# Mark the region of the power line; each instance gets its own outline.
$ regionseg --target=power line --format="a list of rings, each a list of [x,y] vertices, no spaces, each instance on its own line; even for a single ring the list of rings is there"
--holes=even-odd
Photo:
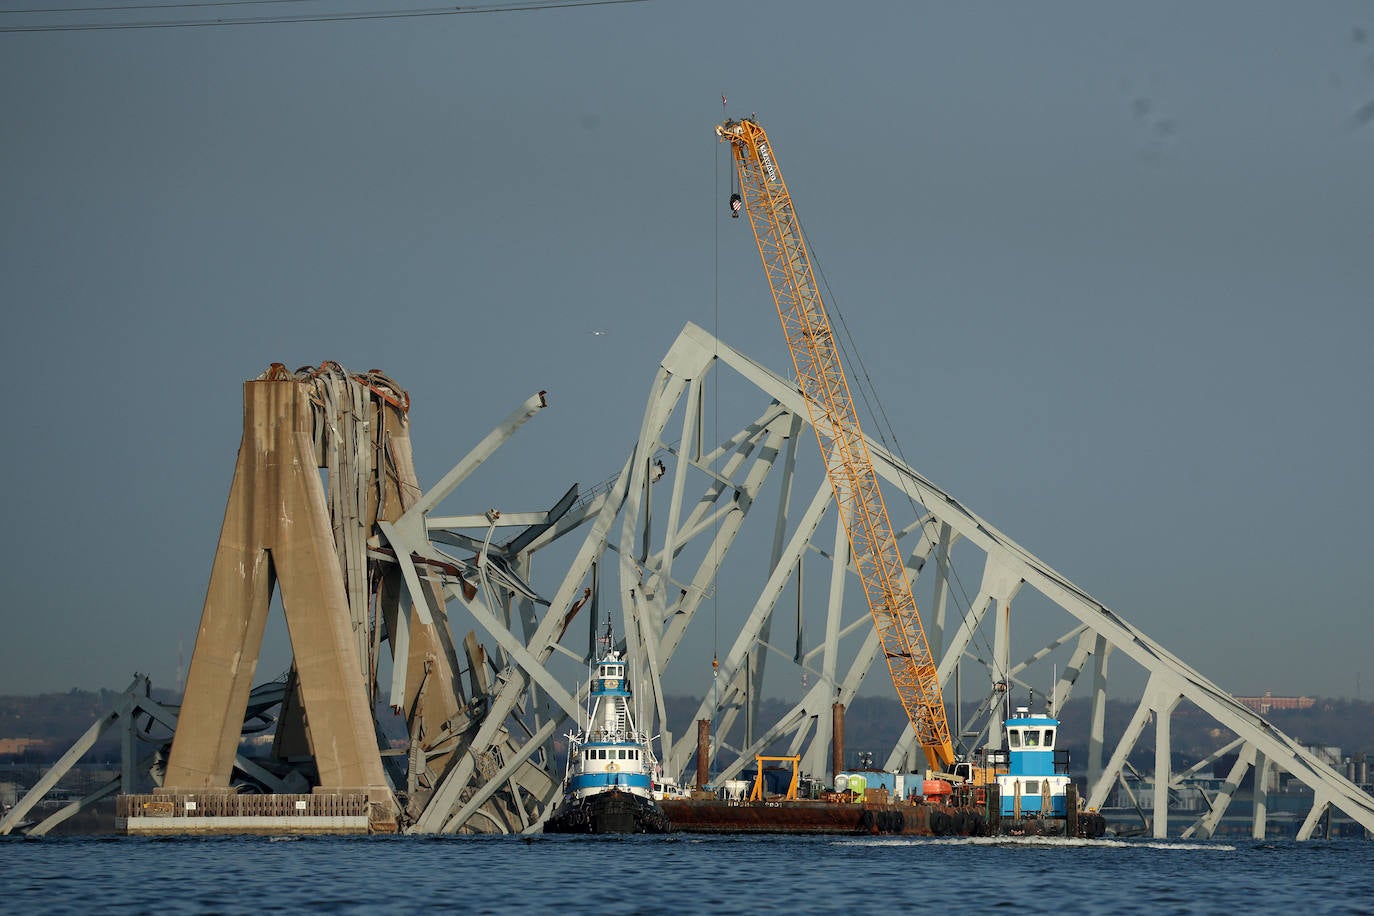
[[[98,6],[50,8],[37,8],[13,10],[0,10],[0,15],[46,14],[58,13],[91,12],[101,13],[140,10],[170,10],[222,6],[231,6],[264,4],[317,3],[321,0],[204,0],[203,2]]]
[[[530,2],[516,2],[447,7],[414,8],[405,10],[371,11],[301,15],[251,16],[233,18],[162,20],[121,23],[117,22],[46,24],[19,26],[0,26],[0,33],[97,31],[112,30],[152,29],[346,21],[357,21],[449,16],[472,14],[533,11],[566,8],[600,6],[648,2],[644,0],[534,0]],[[272,2],[279,0],[220,0],[219,4],[205,3],[204,6]],[[146,8],[188,8],[198,4],[179,4],[162,7],[152,6]]]

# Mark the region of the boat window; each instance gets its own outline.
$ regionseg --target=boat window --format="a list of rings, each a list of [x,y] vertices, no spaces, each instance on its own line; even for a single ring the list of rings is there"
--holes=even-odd
[[[606,749],[597,749],[597,759],[606,759]]]
[[[619,749],[617,753],[618,759],[627,759],[628,753],[625,749]]]
[[[1037,747],[1039,744],[1039,729],[1027,729],[1025,736],[1025,743],[1027,747]]]
[[[1050,747],[1054,744],[1054,729],[1045,729],[1045,746]]]
[[[1036,795],[1040,794],[1040,789],[1039,780],[1027,780],[1023,792],[1024,795]]]
[[[1021,734],[1020,729],[1009,729],[1009,744],[1011,748],[1019,748],[1021,745]]]

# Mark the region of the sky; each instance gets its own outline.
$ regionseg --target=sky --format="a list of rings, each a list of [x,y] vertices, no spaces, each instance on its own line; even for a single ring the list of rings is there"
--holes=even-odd
[[[488,485],[537,507],[616,472],[635,434],[657,364],[686,321],[696,322],[781,374],[789,361],[746,222],[725,219],[727,160],[712,131],[723,115],[757,115],[770,137],[826,279],[912,465],[1230,692],[1374,696],[1370,363],[1374,343],[1374,10],[1365,2],[990,3],[650,0],[590,7],[406,18],[183,28],[15,32],[16,26],[173,17],[171,13],[0,14],[0,342],[13,427],[0,454],[0,473],[12,488],[1,538],[0,694],[125,686],[136,669],[168,687],[192,647],[241,431],[241,384],[275,362],[384,369],[410,391],[418,474],[432,483],[526,396],[546,388],[552,408]],[[280,10],[376,10],[381,2],[307,0]],[[265,15],[257,4],[218,8],[213,16]]]

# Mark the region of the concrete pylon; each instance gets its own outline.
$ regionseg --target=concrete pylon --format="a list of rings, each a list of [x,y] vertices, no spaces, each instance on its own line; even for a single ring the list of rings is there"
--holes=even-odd
[[[273,588],[279,583],[299,686],[321,789],[365,789],[374,804],[394,813],[395,801],[383,769],[372,717],[368,683],[356,645],[314,442],[309,385],[294,378],[269,377],[244,384],[244,431],[164,783],[171,792],[227,789],[258,659]]]

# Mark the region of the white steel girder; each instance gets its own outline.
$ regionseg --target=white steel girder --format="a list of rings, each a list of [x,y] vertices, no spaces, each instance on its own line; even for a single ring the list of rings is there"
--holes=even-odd
[[[461,483],[545,403],[542,392],[523,404],[384,535],[401,563],[420,620],[431,617],[421,579],[442,582],[454,635],[472,625],[499,649],[497,669],[489,680],[476,733],[456,765],[441,780],[413,832],[461,831],[494,791],[539,759],[551,778],[523,781],[515,795],[526,830],[536,830],[557,796],[562,761],[552,759],[553,737],[586,701],[587,629],[570,625],[578,612],[593,619],[617,603],[617,632],[634,667],[641,720],[661,735],[666,773],[690,783],[697,731],[692,721],[667,722],[668,681],[694,683],[695,719],[712,719],[709,773],[728,779],[773,744],[786,744],[819,777],[828,769],[832,703],[850,703],[879,655],[869,610],[855,584],[843,533],[820,525],[831,503],[829,484],[797,438],[809,414],[797,387],[690,323],[666,354],[650,390],[638,435],[617,476],[558,513],[511,505],[493,517],[480,493],[466,493]],[[1299,833],[1305,839],[1330,807],[1374,832],[1374,800],[1301,746],[871,439],[874,464],[892,493],[908,494],[915,517],[902,531],[911,579],[933,597],[928,628],[945,692],[961,662],[985,669],[988,684],[1029,685],[1026,670],[1060,649],[1068,657],[1052,687],[1055,709],[1069,698],[1083,672],[1091,702],[1087,803],[1100,808],[1150,721],[1155,724],[1153,833],[1167,835],[1170,774],[1169,715],[1184,700],[1214,719],[1241,753],[1226,783],[1188,833],[1211,835],[1248,767],[1261,788],[1267,765],[1277,765],[1313,792],[1314,804]],[[1124,734],[1109,748],[1104,727],[1108,657],[1136,664],[1147,676],[1146,692]],[[726,429],[704,395],[712,370],[728,368],[759,394],[761,407],[751,420],[707,445],[707,429]],[[1042,646],[1017,644],[1013,602],[1027,585],[1068,619],[1050,622],[1063,634]],[[764,660],[771,655],[770,677],[791,665],[803,683],[797,700],[769,722],[763,715]],[[960,611],[950,578],[954,553],[964,565],[981,552],[982,577],[976,596]],[[575,547],[571,560],[531,581],[532,555],[560,543]],[[687,634],[714,627],[725,653],[716,666]],[[895,739],[885,765],[894,769],[916,758],[910,729]],[[494,531],[514,526],[529,529],[503,556],[491,546]],[[979,734],[999,739],[1001,703],[994,692]],[[1252,833],[1263,837],[1267,807],[1262,789],[1255,796]],[[474,597],[451,571],[456,566],[483,586]],[[440,517],[434,510],[447,500],[464,500],[465,509]],[[741,582],[761,582],[753,601],[740,598]],[[974,644],[990,624],[995,639],[983,651]],[[485,574],[498,559],[514,578]],[[1041,615],[1039,600],[1025,612]],[[761,521],[748,517],[766,505]]]

